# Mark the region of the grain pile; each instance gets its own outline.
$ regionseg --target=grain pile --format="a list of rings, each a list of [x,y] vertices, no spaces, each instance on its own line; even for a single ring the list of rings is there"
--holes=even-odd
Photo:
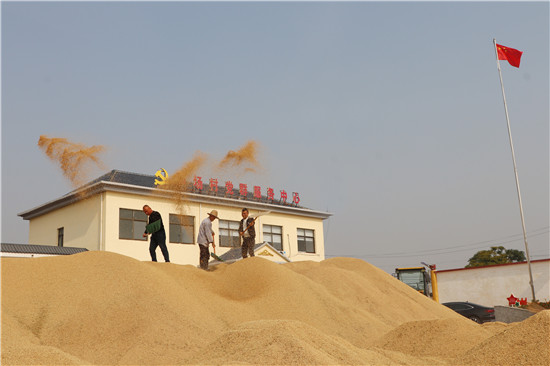
[[[512,366],[519,365],[548,365],[550,362],[550,310],[544,310],[519,323],[512,323],[506,329],[472,348],[469,352],[463,354],[455,360],[455,364],[462,365],[500,365],[504,366],[508,365]]]
[[[507,364],[495,361],[494,350],[504,359],[508,355],[516,365],[549,365],[548,344],[549,311],[543,311],[518,325],[490,327],[480,326],[423,296],[379,269],[361,260],[337,258],[320,262],[299,262],[280,265],[255,257],[229,265],[221,264],[211,273],[193,267],[166,263],[142,262],[110,252],[88,252],[75,255],[46,258],[2,258],[2,365],[179,365],[230,364],[253,365],[386,365]]]
[[[452,359],[462,354],[491,336],[491,334],[472,321],[466,323],[461,319],[440,319],[436,320],[413,321],[405,323],[394,329],[379,339],[376,343],[377,346],[386,349],[397,351],[416,356],[426,356],[443,357],[446,359]]]

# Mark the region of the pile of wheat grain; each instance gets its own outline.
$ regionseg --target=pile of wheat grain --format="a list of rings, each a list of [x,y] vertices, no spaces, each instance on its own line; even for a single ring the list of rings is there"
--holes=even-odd
[[[43,258],[2,258],[2,365],[178,365],[203,364],[340,365],[378,365],[511,364],[504,361],[510,359],[517,365],[549,365],[548,338],[549,312],[544,311],[517,325],[494,324],[480,326],[423,296],[379,269],[361,260],[345,258],[336,258],[320,262],[299,262],[280,265],[257,257],[218,267],[210,272],[171,263],[142,262],[110,252],[88,252],[75,255]]]

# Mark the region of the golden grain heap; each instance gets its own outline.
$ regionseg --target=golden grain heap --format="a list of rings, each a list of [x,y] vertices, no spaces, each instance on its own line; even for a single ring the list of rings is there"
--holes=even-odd
[[[209,273],[191,266],[166,263],[143,262],[110,252],[87,252],[74,255],[43,258],[2,258],[2,365],[550,365],[550,310],[542,311],[522,322],[509,325],[501,323],[478,325],[418,293],[379,269],[360,259],[335,258],[319,262],[302,262],[276,264],[259,257],[249,258],[230,265],[222,264]]]

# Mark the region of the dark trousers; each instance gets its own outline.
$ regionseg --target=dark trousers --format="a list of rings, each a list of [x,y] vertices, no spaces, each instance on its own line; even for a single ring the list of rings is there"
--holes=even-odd
[[[200,268],[205,270],[208,269],[208,265],[210,257],[209,247],[205,246],[199,244],[200,252]]]
[[[149,251],[153,262],[157,261],[156,253],[156,249],[159,245],[160,247],[166,263],[167,262],[170,262],[168,250],[166,244],[166,235],[164,231],[159,231],[151,235]]]
[[[255,239],[254,237],[249,237],[247,238],[243,237],[242,250],[242,257],[246,259],[248,255],[251,257],[255,257],[254,253]]]

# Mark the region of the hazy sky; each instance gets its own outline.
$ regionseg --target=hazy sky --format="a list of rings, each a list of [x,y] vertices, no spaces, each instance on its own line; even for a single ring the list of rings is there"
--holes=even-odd
[[[160,167],[174,173],[199,150],[216,159],[254,139],[260,146],[261,173],[230,172],[222,176],[205,170],[199,173],[205,182],[212,178],[300,193],[301,206],[333,213],[324,230],[327,256],[351,256],[361,258],[389,272],[396,267],[435,263],[441,269],[464,267],[475,252],[495,246],[524,250],[513,168],[493,41],[524,51],[519,70],[501,61],[532,259],[549,258],[549,2],[299,2],[37,2],[1,2],[2,31],[2,242],[27,243],[29,224],[16,214],[58,198],[73,188],[36,144],[42,134],[88,145],[104,145],[107,149],[101,157],[106,167],[90,172],[90,180],[113,169],[153,175]]]

